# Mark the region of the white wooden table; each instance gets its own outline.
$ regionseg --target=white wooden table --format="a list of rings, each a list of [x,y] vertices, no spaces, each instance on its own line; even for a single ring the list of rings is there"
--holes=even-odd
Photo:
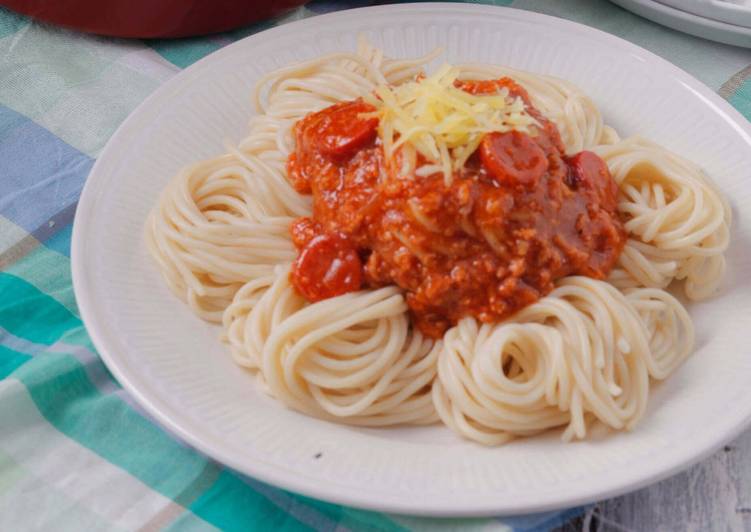
[[[600,502],[581,518],[576,519],[561,528],[559,532],[571,532],[580,530],[588,532],[647,531],[736,531],[751,530],[751,429],[707,459],[676,476],[630,494]]]

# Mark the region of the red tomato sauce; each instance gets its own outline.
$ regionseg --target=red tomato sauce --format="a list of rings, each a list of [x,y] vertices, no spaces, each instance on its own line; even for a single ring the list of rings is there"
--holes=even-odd
[[[503,87],[524,100],[528,111],[541,125],[533,135],[515,131],[487,134],[461,171],[455,173],[451,185],[445,185],[442,173],[424,177],[400,175],[398,161],[386,161],[377,134],[378,119],[362,116],[375,108],[359,100],[341,103],[305,117],[295,125],[296,150],[288,160],[288,177],[298,192],[313,195],[313,215],[294,221],[290,232],[300,253],[291,271],[291,283],[311,302],[364,288],[395,284],[403,289],[415,325],[428,336],[437,337],[464,316],[473,316],[484,322],[498,322],[550,292],[556,280],[567,275],[584,275],[599,279],[607,278],[625,244],[626,233],[616,211],[617,186],[602,159],[587,150],[567,158],[556,126],[532,106],[524,89],[508,78],[497,80],[457,83],[460,88],[472,93],[492,93]]]

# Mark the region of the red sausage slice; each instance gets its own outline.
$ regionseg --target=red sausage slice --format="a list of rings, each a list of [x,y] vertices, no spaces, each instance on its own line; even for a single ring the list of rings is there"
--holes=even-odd
[[[358,100],[335,105],[313,115],[314,120],[304,125],[303,138],[305,143],[311,146],[315,146],[325,155],[337,158],[350,156],[358,149],[372,140],[375,136],[379,120],[375,117],[362,119],[361,114],[375,112],[375,107]]]
[[[349,292],[358,290],[361,286],[362,264],[355,248],[342,233],[328,233],[312,238],[302,250],[294,264],[291,273],[291,281],[300,294],[308,300],[313,302],[340,295]]]
[[[597,194],[598,200],[604,209],[615,210],[618,191],[618,186],[610,174],[605,161],[596,154],[589,151],[583,151],[565,159],[569,169],[565,179],[568,186],[573,189],[590,190]]]
[[[487,134],[483,139],[480,145],[480,155],[482,164],[498,183],[508,186],[534,186],[548,169],[548,160],[542,148],[526,133],[515,131],[500,133],[496,132]]]

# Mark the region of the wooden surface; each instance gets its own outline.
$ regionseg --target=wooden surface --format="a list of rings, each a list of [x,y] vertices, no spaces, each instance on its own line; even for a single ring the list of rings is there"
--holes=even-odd
[[[560,529],[561,532],[570,532],[577,530],[604,532],[621,531],[734,531],[751,530],[751,431],[748,431],[715,454],[684,472],[656,484],[624,496],[600,502],[581,518],[575,520]]]

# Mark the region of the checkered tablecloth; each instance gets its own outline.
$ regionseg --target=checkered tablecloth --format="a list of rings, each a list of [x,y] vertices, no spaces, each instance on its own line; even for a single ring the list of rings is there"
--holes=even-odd
[[[452,530],[545,530],[562,524],[584,511],[579,509],[515,518],[464,520],[436,520],[372,513],[317,501],[268,486],[223,467],[173,439],[144,416],[104,368],[82,324],[71,285],[70,234],[79,195],[93,163],[116,128],[146,96],[184,67],[229,43],[273,25],[329,11],[365,5],[373,2],[346,1],[315,1],[282,18],[219,35],[170,41],[122,40],[83,35],[40,24],[0,8],[0,531],[41,530],[235,529],[240,530]],[[721,94],[746,116],[751,118],[751,51],[692,38],[645,21],[603,0],[512,0],[487,2],[548,13],[594,26],[639,44],[678,65]]]

